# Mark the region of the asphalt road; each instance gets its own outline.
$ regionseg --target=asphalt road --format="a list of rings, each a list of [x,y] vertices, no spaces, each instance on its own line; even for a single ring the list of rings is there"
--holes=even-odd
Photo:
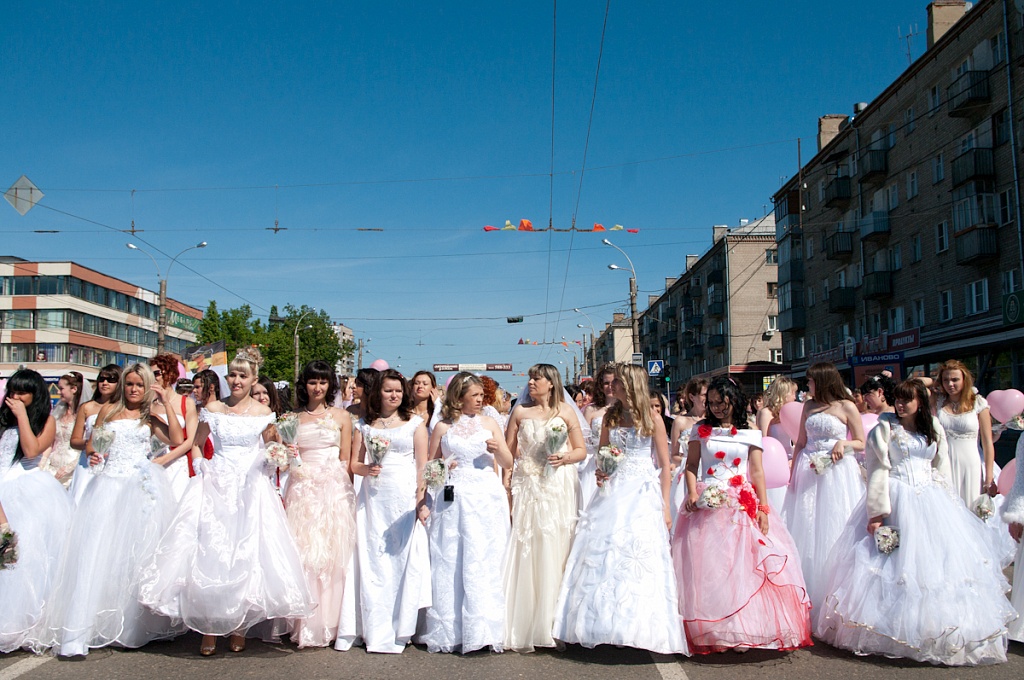
[[[412,677],[448,680],[483,678],[490,680],[536,679],[557,680],[739,680],[773,678],[851,678],[856,680],[904,678],[993,679],[1024,678],[1024,644],[1011,642],[1007,664],[973,668],[938,668],[909,661],[857,656],[819,643],[812,648],[785,654],[757,651],[739,654],[733,652],[692,658],[655,657],[644,651],[606,646],[591,650],[572,645],[563,653],[544,651],[526,655],[479,652],[467,656],[431,654],[416,646],[397,656],[368,654],[359,648],[344,654],[330,649],[298,650],[290,645],[269,645],[250,640],[247,650],[237,655],[226,651],[226,644],[213,658],[198,657],[199,637],[191,634],[170,642],[153,643],[139,650],[100,649],[83,658],[57,659],[20,652],[0,657],[0,680],[74,678],[78,680],[108,680],[112,678],[153,678],[183,680],[252,678],[293,680],[402,678]]]

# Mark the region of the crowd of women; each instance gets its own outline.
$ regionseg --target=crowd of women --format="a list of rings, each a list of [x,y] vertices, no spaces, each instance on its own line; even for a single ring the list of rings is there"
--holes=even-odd
[[[11,375],[0,414],[0,649],[80,655],[107,644],[133,648],[195,630],[202,635],[200,654],[213,655],[222,636],[236,653],[251,639],[394,654],[417,642],[432,652],[505,651],[610,644],[685,655],[757,648],[785,651],[811,645],[813,637],[852,651],[956,666],[1005,662],[1008,640],[1024,641],[1024,570],[1018,570],[1012,600],[1004,570],[1016,556],[1024,522],[1024,460],[1012,491],[995,506],[978,500],[996,494],[991,418],[964,365],[948,361],[933,381],[877,379],[860,390],[879,423],[865,433],[857,404],[832,364],[811,365],[797,437],[784,433],[781,409],[797,396],[794,381],[778,377],[755,409],[733,379],[691,380],[675,410],[648,388],[647,375],[636,365],[607,366],[587,387],[565,390],[554,365],[536,364],[514,406],[493,379],[460,372],[441,391],[433,374],[366,370],[342,385],[330,364],[311,361],[295,384],[295,410],[286,413],[275,384],[259,376],[260,353],[245,348],[230,363],[223,396],[215,373],[201,373],[183,390],[173,355],[159,355],[146,364],[103,368],[93,391],[78,373],[60,378],[60,404],[52,411],[43,377],[28,369]],[[765,436],[783,442],[792,467],[788,486],[765,488]]]

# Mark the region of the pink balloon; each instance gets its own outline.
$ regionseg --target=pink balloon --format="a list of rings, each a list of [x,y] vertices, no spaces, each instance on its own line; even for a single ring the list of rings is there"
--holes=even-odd
[[[179,361],[178,364],[178,375],[179,379],[186,377],[186,368],[183,363]]]
[[[1009,462],[1000,472],[998,483],[998,493],[1007,496],[1014,485],[1017,471],[1016,468],[1016,459]]]
[[[780,418],[783,428],[793,442],[797,441],[799,437],[799,427],[803,408],[803,404],[799,402],[794,401],[783,405],[780,411]]]
[[[448,377],[445,383],[445,389],[447,389],[450,385],[451,381],[452,381],[456,374],[452,374],[452,375]]]
[[[780,488],[788,485],[790,477],[790,471],[789,462],[783,445],[773,437],[762,437],[762,463],[766,488]]]
[[[863,413],[861,417],[865,438],[871,430],[877,425],[879,420],[878,415],[871,413]]]
[[[1024,411],[1024,394],[1014,388],[1007,390],[997,390],[992,392],[986,397],[989,404],[991,416],[998,421],[1003,423],[1007,422]]]
[[[377,359],[370,364],[370,368],[377,370],[382,372],[389,369],[389,365],[388,362],[382,359]]]

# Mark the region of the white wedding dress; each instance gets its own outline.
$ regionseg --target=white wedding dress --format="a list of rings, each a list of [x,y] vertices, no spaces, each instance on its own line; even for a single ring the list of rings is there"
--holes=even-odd
[[[488,452],[486,442],[493,437],[490,431],[481,426],[479,418],[462,415],[441,437],[441,450],[446,463],[456,462],[456,467],[449,470],[446,484],[453,487],[454,500],[446,501],[442,490],[433,491],[431,514],[427,522],[432,578],[432,605],[427,611],[425,632],[421,638],[431,652],[469,652],[489,646],[493,651],[502,652],[505,635],[505,600],[502,583],[498,577],[508,543],[510,527],[507,498],[493,455]]]
[[[87,487],[91,483],[95,476],[90,469],[88,453],[84,449],[80,452],[79,461],[72,475],[72,480],[70,484],[69,491],[72,496],[75,505],[80,503]],[[90,441],[92,430],[95,424],[98,414],[93,414],[86,418],[84,426],[84,437],[85,441]]]
[[[39,469],[30,471],[14,458],[19,440],[17,427],[7,428],[0,439],[0,500],[11,528],[17,536],[17,562],[0,571],[0,652],[6,653],[25,647],[39,652],[45,645],[40,639],[45,609],[57,578],[72,511],[71,499],[64,487],[51,474]]]
[[[610,443],[621,448],[625,454],[614,474],[597,492],[579,521],[576,535],[566,568],[555,613],[553,635],[555,639],[591,648],[603,644],[622,645],[664,654],[688,653],[678,609],[676,581],[669,549],[669,538],[663,515],[663,497],[654,475],[651,437],[639,435],[634,428],[612,428],[609,433]]]

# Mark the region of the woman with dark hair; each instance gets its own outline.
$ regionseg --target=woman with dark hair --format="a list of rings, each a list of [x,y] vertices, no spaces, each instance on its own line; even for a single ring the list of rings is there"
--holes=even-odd
[[[38,652],[47,645],[40,638],[44,633],[40,625],[52,596],[71,518],[72,507],[71,498],[60,483],[50,474],[36,468],[39,457],[53,442],[57,426],[50,414],[50,403],[45,382],[40,374],[31,370],[22,369],[14,373],[8,381],[0,413],[0,498],[10,530],[17,536],[17,565],[0,570],[0,651],[6,653],[25,647]]]
[[[339,387],[334,368],[325,361],[317,360],[305,365],[296,387],[298,409],[294,415],[299,419],[298,438],[293,446],[302,464],[291,466],[284,499],[288,522],[302,561],[307,585],[316,608],[310,616],[289,622],[291,640],[300,647],[327,646],[337,637],[348,568],[355,542],[355,498],[349,470],[352,438],[352,422],[348,413],[332,406]]]
[[[118,400],[102,406],[87,448],[95,477],[82,499],[69,533],[68,544],[47,618],[48,643],[60,656],[87,655],[90,649],[112,645],[136,649],[153,640],[171,638],[185,631],[181,624],[144,608],[138,601],[145,564],[154,556],[159,540],[168,527],[177,505],[164,467],[149,460],[152,436],[174,449],[184,441],[178,418],[169,418],[167,423],[153,416],[154,402],[167,410],[175,392],[157,382],[147,364],[133,364],[122,373]],[[99,440],[109,438],[106,446],[98,446]]]
[[[275,384],[270,378],[261,375],[252,386],[251,395],[255,400],[271,409],[278,418],[286,409],[282,406],[278,391]]]
[[[584,412],[584,419],[589,428],[589,437],[586,442],[587,456],[579,465],[580,485],[580,510],[586,508],[597,490],[595,473],[596,465],[594,457],[598,449],[603,417],[610,407],[616,403],[614,384],[616,377],[616,366],[612,364],[606,364],[595,377],[598,385],[594,393],[595,398]]]
[[[416,632],[420,611],[431,604],[431,579],[427,537],[422,522],[417,520],[417,507],[421,511],[420,520],[426,520],[426,507],[420,504],[426,492],[422,474],[427,461],[428,434],[422,419],[411,412],[412,402],[409,388],[403,376],[392,368],[379,373],[371,389],[363,392],[366,415],[357,426],[354,441],[353,472],[365,477],[359,493],[356,518],[359,583],[359,610],[353,614],[346,603],[335,648],[348,650],[360,635],[368,652],[401,653]]]
[[[351,405],[347,409],[351,416],[354,424],[365,417],[367,404],[369,397],[374,390],[379,378],[380,372],[373,368],[363,368],[358,370],[353,382],[353,400]]]
[[[863,382],[859,389],[863,397],[868,412],[878,415],[888,412],[894,412],[894,392],[896,385],[895,381],[885,375],[877,375],[869,378]]]
[[[194,390],[192,394],[196,409],[203,409],[208,404],[221,400],[220,377],[211,369],[205,369],[195,374],[193,378]],[[195,477],[200,457],[210,461],[214,454],[213,438],[207,438],[201,449],[193,444],[192,454],[186,457],[189,468],[189,477]]]
[[[804,577],[812,604],[816,610],[822,606],[824,594],[822,590],[825,564],[831,549],[857,504],[864,496],[864,484],[854,452],[863,450],[865,437],[861,417],[833,363],[822,362],[811,365],[807,371],[808,391],[812,397],[803,404],[798,439],[795,445],[791,478],[781,513],[799,551]]]
[[[415,373],[410,383],[412,395],[413,413],[429,424],[435,410],[435,404],[438,398],[436,377],[431,371],[420,370]]]
[[[981,529],[981,521],[944,488],[950,472],[946,438],[938,419],[931,415],[928,390],[920,380],[907,380],[894,388],[895,413],[883,413],[868,437],[866,461],[869,477],[866,499],[859,504],[834,546],[827,565],[822,609],[817,612],[815,634],[831,645],[864,654],[909,658],[938,665],[971,666],[1006,662],[1008,625],[1016,613],[1003,594],[1009,589],[995,548]],[[898,532],[898,547],[888,554],[876,547],[875,535],[883,525]]]
[[[670,430],[669,451],[673,473],[670,494],[670,509],[673,522],[675,522],[679,511],[685,501],[686,496],[685,471],[685,462],[688,456],[688,443],[693,425],[705,416],[705,402],[709,381],[703,378],[691,378],[680,391],[683,410],[673,420]]]
[[[95,477],[90,468],[86,446],[91,434],[95,421],[102,406],[120,398],[119,391],[121,368],[115,364],[110,364],[100,369],[96,381],[96,386],[91,399],[79,406],[69,445],[74,449],[81,451],[78,465],[73,474],[70,490],[76,504],[80,501],[87,487]]]
[[[195,402],[186,395],[176,395],[174,388],[178,379],[178,359],[174,355],[163,353],[152,357],[148,362],[153,371],[155,381],[162,386],[168,395],[169,399],[167,404],[154,404],[152,414],[167,423],[170,414],[179,421],[183,431],[183,443],[177,447],[165,449],[153,458],[153,462],[163,466],[166,470],[176,500],[180,500],[187,486],[189,478],[190,458],[195,433],[198,426],[198,416],[195,406]]]
[[[707,390],[707,414],[694,428],[687,447],[685,508],[680,510],[672,540],[672,553],[679,590],[678,602],[688,643],[692,652],[705,653],[754,648],[788,650],[810,645],[810,607],[796,549],[783,523],[772,519],[764,481],[761,432],[748,428],[747,401],[738,384],[727,376],[713,379]]]
[[[56,433],[53,445],[40,463],[40,467],[53,475],[66,489],[70,485],[80,452],[71,447],[70,442],[76,419],[77,412],[84,388],[84,379],[81,373],[73,371],[62,376],[58,382],[59,401],[53,413],[56,424]]]

